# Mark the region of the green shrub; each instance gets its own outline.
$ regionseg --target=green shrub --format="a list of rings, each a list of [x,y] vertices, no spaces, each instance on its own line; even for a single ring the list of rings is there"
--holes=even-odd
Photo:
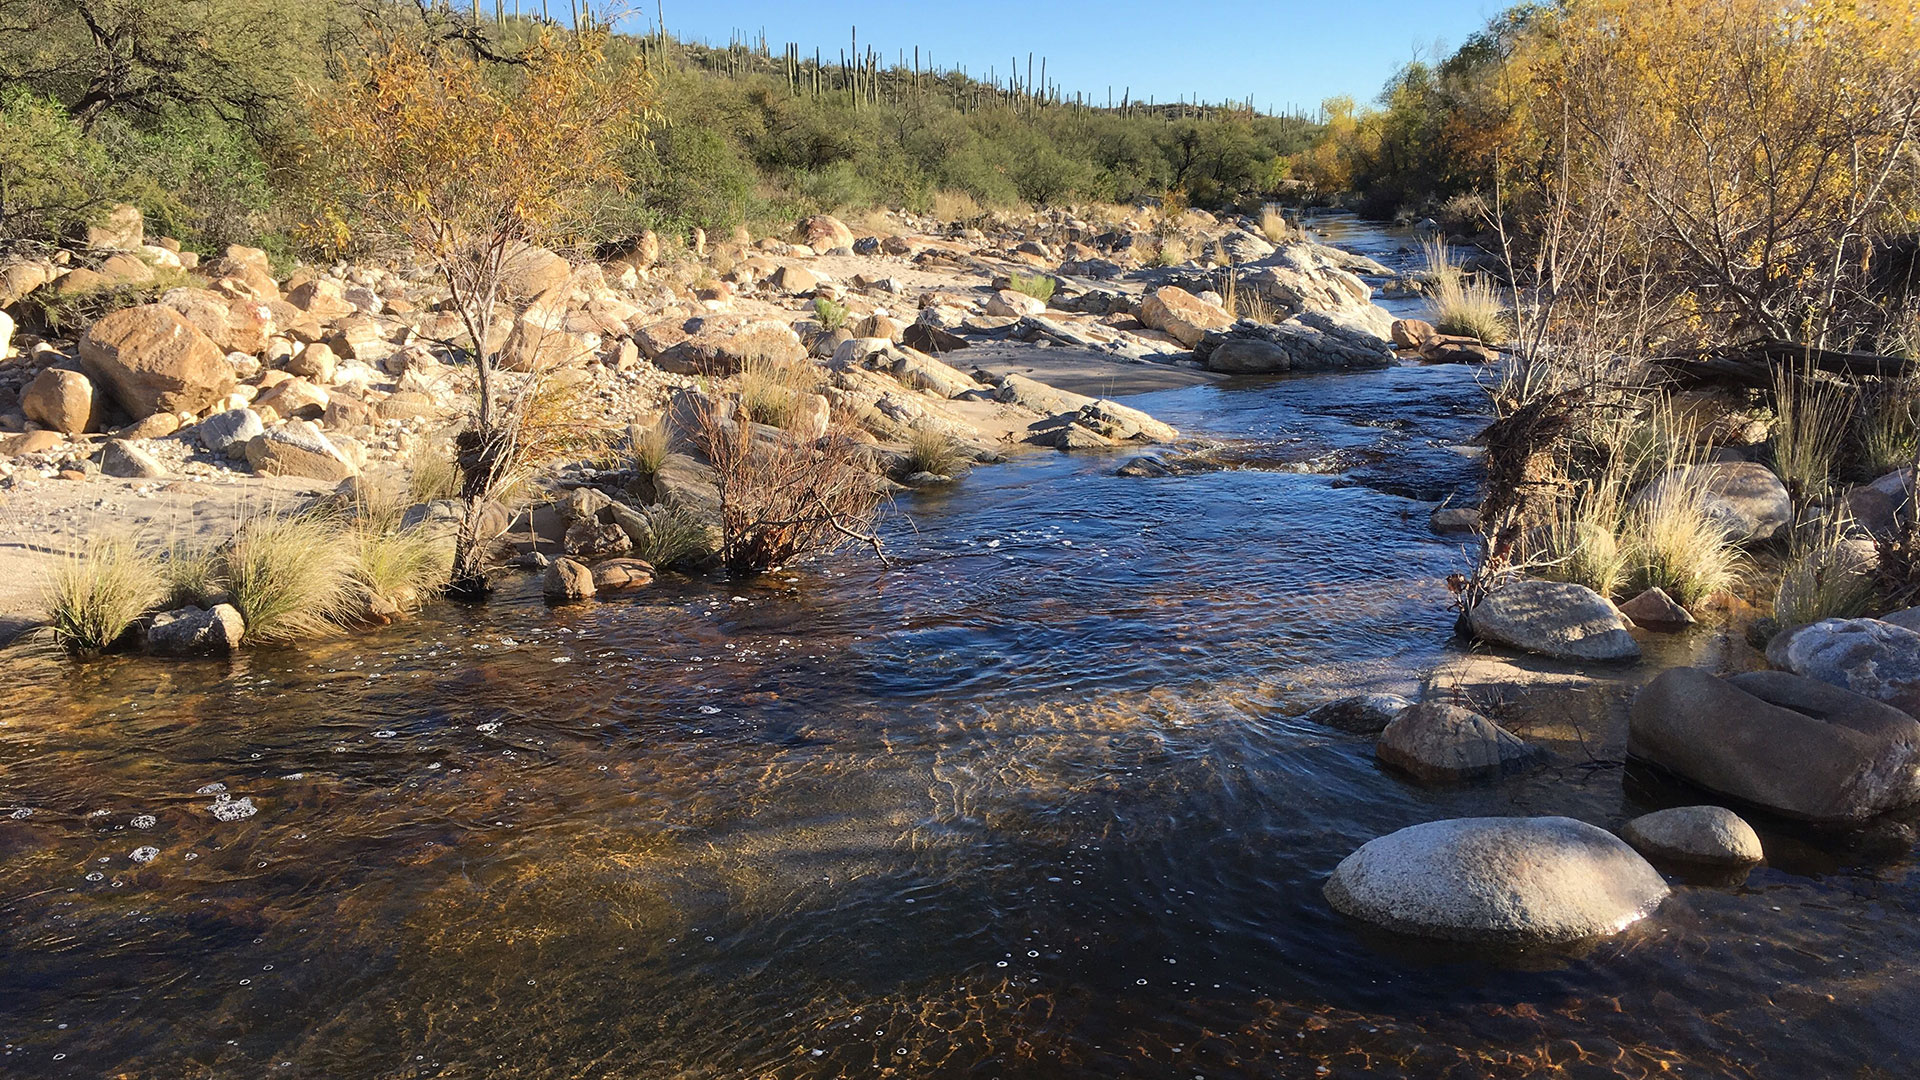
[[[848,305],[836,302],[824,296],[815,297],[813,305],[816,316],[823,329],[830,333],[840,330],[848,324],[850,313]]]
[[[1043,302],[1050,301],[1057,289],[1057,280],[1047,275],[1028,275],[1016,271],[1010,274],[1009,289],[1030,296]]]

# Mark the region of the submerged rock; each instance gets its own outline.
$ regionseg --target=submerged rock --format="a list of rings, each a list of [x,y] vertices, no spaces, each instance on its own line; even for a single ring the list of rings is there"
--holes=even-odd
[[[1641,653],[1615,608],[1604,598],[1583,586],[1562,582],[1525,580],[1512,582],[1493,590],[1467,613],[1466,622],[1473,635],[1483,640],[1556,659],[1619,662],[1636,661]]]
[[[654,567],[644,560],[632,558],[615,558],[592,566],[592,577],[596,591],[613,591],[645,587],[653,582],[655,576]]]
[[[1744,866],[1763,861],[1764,853],[1759,838],[1750,825],[1732,811],[1716,806],[1689,806],[1658,811],[1630,820],[1622,830],[1622,838],[1649,858],[1713,865]]]
[[[1454,819],[1416,825],[1368,842],[1338,865],[1323,889],[1330,904],[1341,913],[1394,931],[1449,940],[1517,944],[1567,943],[1617,933],[1653,912],[1670,892],[1661,875],[1636,852],[1605,830],[1565,817]]]
[[[1920,722],[1891,706],[1823,682],[1782,672],[1752,672],[1724,679],[1690,667],[1664,671],[1638,694],[1630,709],[1628,754],[1709,790],[1753,803],[1785,816],[1821,823],[1853,823],[1920,801]]]
[[[1404,711],[1413,706],[1405,697],[1391,694],[1366,694],[1339,698],[1316,707],[1301,717],[1303,721],[1317,724],[1356,734],[1377,735]]]
[[[1495,776],[1534,761],[1539,753],[1527,743],[1490,720],[1464,708],[1440,703],[1421,703],[1400,711],[1380,733],[1375,750],[1380,760],[1424,780],[1452,781]]]
[[[1694,624],[1695,620],[1689,612],[1662,589],[1656,586],[1651,587],[1619,606],[1619,612],[1640,627],[1676,630]]]

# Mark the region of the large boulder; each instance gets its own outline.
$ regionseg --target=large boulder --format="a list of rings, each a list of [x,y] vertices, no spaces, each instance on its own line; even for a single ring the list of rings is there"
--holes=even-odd
[[[1674,488],[1684,491],[1699,489],[1704,513],[1733,540],[1742,543],[1769,539],[1792,520],[1792,499],[1780,478],[1764,465],[1746,461],[1730,461],[1678,467],[1649,484],[1634,499],[1640,505],[1670,496]]]
[[[79,354],[84,371],[136,420],[160,412],[198,412],[235,390],[236,373],[223,352],[180,313],[165,305],[149,304],[116,311],[95,322],[79,341]]]
[[[1205,361],[1211,371],[1235,374],[1303,373],[1376,369],[1392,365],[1396,354],[1385,338],[1357,330],[1318,312],[1307,312],[1273,325],[1246,319],[1207,333],[1194,348],[1195,356]]]
[[[1648,858],[1707,865],[1745,866],[1763,861],[1764,853],[1759,838],[1750,825],[1730,810],[1716,806],[1688,806],[1657,811],[1631,820],[1622,828],[1621,837]]]
[[[145,244],[143,215],[139,209],[129,204],[118,204],[112,208],[102,223],[87,227],[86,246],[93,250],[132,251],[140,249]]]
[[[1145,326],[1168,333],[1189,350],[1198,345],[1208,331],[1233,325],[1234,317],[1221,306],[1199,298],[1175,286],[1165,286],[1154,291],[1141,306],[1138,318]]]
[[[501,285],[507,296],[515,298],[530,299],[567,283],[572,276],[572,266],[566,259],[545,248],[531,245],[520,245],[508,253],[502,265]]]
[[[81,372],[49,367],[36,376],[20,393],[19,405],[27,418],[47,429],[69,435],[76,435],[98,428],[100,406],[93,383]]]
[[[258,299],[232,296],[208,289],[178,288],[167,291],[160,299],[161,303],[179,312],[221,350],[255,356],[263,353],[276,328],[270,306]]]
[[[1379,734],[1375,751],[1381,761],[1423,780],[1452,781],[1495,776],[1524,766],[1538,758],[1535,749],[1494,722],[1463,708],[1443,703],[1421,703],[1403,710]]]
[[[1612,603],[1583,586],[1561,582],[1521,580],[1496,588],[1468,611],[1465,623],[1476,638],[1552,658],[1577,661],[1629,662],[1640,658],[1640,650]]]
[[[1794,630],[1769,649],[1769,658],[1791,672],[1893,705],[1909,714],[1920,717],[1920,632],[1877,619],[1830,619]]]
[[[1859,524],[1878,536],[1892,536],[1912,520],[1914,503],[1911,469],[1903,469],[1881,476],[1872,482],[1852,488],[1846,495],[1847,510]]]
[[[184,657],[225,655],[238,648],[244,635],[244,621],[239,611],[231,605],[220,604],[208,609],[185,607],[156,615],[147,635],[147,650],[154,655]]]
[[[317,427],[308,421],[295,420],[264,431],[246,442],[245,456],[254,471],[262,475],[298,477],[333,483],[358,475],[359,470],[348,456]]]
[[[828,252],[843,248],[851,249],[855,239],[850,229],[843,222],[829,215],[814,215],[804,219],[800,222],[796,232],[797,239],[816,252]]]
[[[1630,709],[1628,754],[1711,791],[1759,805],[1784,816],[1821,823],[1853,823],[1920,801],[1920,722],[1890,706],[1826,683],[1781,672],[1753,672],[1722,679],[1692,668],[1674,668],[1662,673],[1638,693]]]
[[[1448,940],[1523,945],[1565,943],[1615,934],[1652,913],[1670,892],[1662,876],[1628,845],[1604,830],[1563,816],[1532,818],[1471,818],[1427,822],[1370,841],[1338,864],[1323,890],[1332,907],[1344,914],[1393,931]]]

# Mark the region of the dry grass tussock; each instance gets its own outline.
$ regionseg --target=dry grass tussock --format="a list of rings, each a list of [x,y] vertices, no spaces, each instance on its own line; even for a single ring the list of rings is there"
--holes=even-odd
[[[1272,244],[1281,245],[1300,239],[1300,235],[1279,210],[1271,207],[1264,208],[1259,217],[1259,233]]]
[[[931,215],[943,222],[961,222],[973,220],[981,216],[984,210],[972,195],[962,190],[947,189],[936,192],[932,198]]]
[[[765,357],[750,357],[741,367],[737,380],[737,393],[740,406],[748,418],[755,422],[785,429],[793,425],[798,418],[805,398],[819,390],[821,379],[819,370],[808,361]]]
[[[91,541],[83,552],[67,557],[53,567],[45,583],[43,597],[55,643],[73,653],[95,653],[108,648],[163,599],[159,561],[129,537],[100,537]]]
[[[1876,593],[1875,575],[1861,557],[1841,544],[1846,533],[1843,525],[1828,518],[1796,531],[1789,540],[1789,553],[1774,598],[1774,620],[1781,628],[1813,623],[1830,618],[1856,618],[1866,613]]]
[[[1453,263],[1445,238],[1436,236],[1421,242],[1431,286],[1430,301],[1434,311],[1434,326],[1442,333],[1471,337],[1490,344],[1505,342],[1513,332],[1506,305],[1493,284],[1480,275],[1468,273]]]
[[[903,477],[924,473],[939,476],[951,476],[965,464],[967,458],[960,445],[948,435],[926,428],[915,429],[899,468]]]
[[[632,467],[637,474],[650,477],[659,471],[672,451],[672,433],[662,417],[649,424],[641,425],[637,423],[630,428]]]
[[[1808,373],[1779,370],[1775,372],[1774,399],[1777,420],[1771,436],[1773,465],[1795,500],[1796,507],[1802,508],[1826,496],[1854,407],[1853,393],[1836,382],[1815,378]]]

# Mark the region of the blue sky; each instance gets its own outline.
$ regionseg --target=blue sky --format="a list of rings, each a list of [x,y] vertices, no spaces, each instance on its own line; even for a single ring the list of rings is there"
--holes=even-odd
[[[991,66],[1003,80],[1011,57],[1017,55],[1024,71],[1028,51],[1048,58],[1048,79],[1101,99],[1111,84],[1116,101],[1129,84],[1136,96],[1167,100],[1199,94],[1204,100],[1244,100],[1250,93],[1260,109],[1300,105],[1311,111],[1322,98],[1340,93],[1371,101],[1392,71],[1416,55],[1433,56],[1438,45],[1450,50],[1508,5],[1497,0],[1343,0],[1194,0],[1188,3],[1136,0],[1083,3],[1035,0],[955,0],[929,4],[909,0],[664,0],[666,27],[678,36],[724,44],[733,30],[765,35],[776,53],[788,40],[835,58],[856,25],[863,50],[870,42],[890,61],[917,44],[943,68],[963,63],[970,74],[984,75]],[[623,0],[630,9],[647,13],[621,22],[624,30],[650,26],[657,0]]]

